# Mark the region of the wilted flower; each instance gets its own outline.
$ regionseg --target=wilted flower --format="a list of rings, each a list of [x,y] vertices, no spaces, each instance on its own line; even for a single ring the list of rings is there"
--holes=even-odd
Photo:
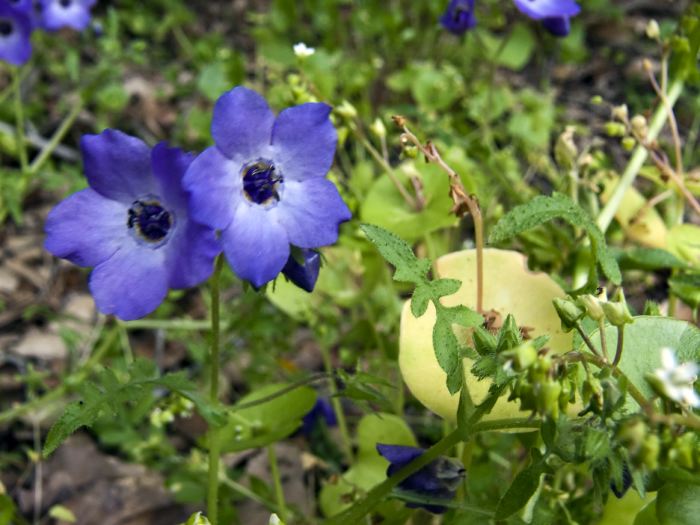
[[[282,270],[283,275],[298,287],[308,292],[312,292],[318,277],[320,269],[321,259],[320,255],[316,250],[310,249],[295,249],[291,253],[287,262]]]
[[[89,24],[91,17],[90,10],[95,4],[97,0],[40,0],[41,14],[41,24],[44,29],[52,31],[67,27],[80,31],[84,30]]]
[[[25,10],[22,2],[13,2],[9,0],[0,0],[0,60],[7,62],[14,65],[22,65],[30,58],[32,50],[30,40],[32,29],[32,22],[29,14]]]
[[[580,11],[580,8],[574,0],[514,0],[516,7],[527,16],[534,20],[539,20],[548,31],[556,36],[562,37],[568,35],[570,31],[570,17],[577,15]]]
[[[441,17],[440,22],[447,30],[457,35],[461,35],[476,25],[476,21],[474,13],[474,8],[475,0],[450,0],[448,7]]]
[[[286,109],[276,117],[260,94],[243,87],[236,87],[220,97],[214,108],[212,134],[216,145],[205,150],[192,164],[185,175],[184,184],[190,194],[193,218],[221,231],[221,239],[227,259],[235,272],[258,288],[275,278],[288,262],[291,251],[290,245],[307,249],[333,244],[337,239],[339,224],[350,219],[351,215],[334,184],[325,178],[332,164],[338,135],[329,118],[331,107],[322,103],[307,103]]]
[[[152,149],[140,140],[115,130],[108,129],[98,135],[85,135],[81,142],[85,173],[90,187],[74,194],[57,205],[49,214],[45,227],[47,235],[45,246],[55,256],[65,258],[80,266],[95,266],[90,278],[90,288],[98,308],[102,313],[115,315],[124,320],[138,319],[155,310],[165,297],[169,288],[184,288],[194,286],[205,280],[212,272],[214,259],[220,250],[214,231],[191,220],[188,213],[187,196],[181,185],[182,177],[193,159],[192,155],[161,142]]]
[[[459,461],[441,456],[400,482],[398,488],[414,495],[439,500],[450,500],[454,498],[458,487],[465,475],[465,469]],[[390,462],[386,476],[390,476],[424,453],[423,449],[417,447],[396,445],[376,444],[377,451]],[[447,508],[443,505],[413,502],[406,502],[407,507],[417,508],[419,507],[437,514],[446,512]]]
[[[663,395],[672,400],[681,404],[696,408],[700,407],[700,398],[694,388],[694,384],[697,378],[699,368],[697,364],[693,362],[687,362],[682,364],[678,364],[674,351],[669,348],[661,348],[661,363],[662,367],[654,371],[653,375],[648,376],[653,386]]]
[[[299,58],[306,58],[311,56],[316,52],[314,47],[308,47],[305,43],[301,42],[294,45],[293,48],[294,54]]]

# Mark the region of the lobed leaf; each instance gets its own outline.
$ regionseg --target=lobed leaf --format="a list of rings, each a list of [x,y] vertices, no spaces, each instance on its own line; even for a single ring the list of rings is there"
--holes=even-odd
[[[426,280],[426,276],[430,268],[430,262],[426,259],[418,259],[414,254],[410,246],[404,241],[392,233],[377,226],[368,224],[363,224],[361,228],[368,238],[377,248],[383,257],[391,264],[395,267],[394,280],[419,284]]]

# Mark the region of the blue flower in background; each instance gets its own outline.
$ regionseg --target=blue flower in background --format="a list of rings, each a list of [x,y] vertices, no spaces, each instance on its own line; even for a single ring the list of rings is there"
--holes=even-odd
[[[89,24],[91,17],[90,10],[95,4],[97,0],[40,0],[41,14],[41,24],[44,29],[52,31],[67,27],[80,31],[84,30]]]
[[[475,0],[451,0],[446,10],[440,19],[440,23],[449,31],[457,35],[461,35],[476,25],[476,21],[474,13],[474,6]]]
[[[313,290],[319,274],[321,262],[320,254],[316,250],[310,249],[295,249],[290,255],[288,260],[282,270],[283,275],[298,287],[310,293]]]
[[[311,436],[315,427],[323,422],[329,427],[333,427],[337,425],[336,415],[330,402],[326,397],[318,397],[316,402],[313,407],[303,418],[302,427],[301,429],[302,433],[308,437]]]
[[[32,24],[30,16],[23,8],[20,4],[7,0],[0,0],[0,60],[7,62],[14,65],[22,65],[30,58],[32,51],[30,39],[32,31]]]
[[[441,456],[400,482],[398,486],[399,489],[415,496],[447,501],[454,498],[458,487],[465,475],[465,469],[461,463],[451,458]],[[390,462],[387,472],[388,477],[393,474],[424,453],[423,449],[417,447],[394,445],[376,444],[377,452]],[[443,505],[408,501],[405,506],[416,508],[421,508],[437,514],[446,512],[447,508]]]
[[[291,251],[290,245],[306,249],[332,244],[337,240],[339,223],[349,220],[351,215],[334,184],[325,178],[332,165],[337,141],[337,134],[329,118],[331,107],[321,103],[308,103],[286,109],[276,117],[263,97],[248,88],[236,87],[219,98],[213,111],[212,134],[215,145],[204,151],[192,164],[185,175],[184,184],[189,194],[194,219],[220,231],[223,248],[229,263],[238,276],[259,287],[275,278],[288,263]]]
[[[74,194],[57,205],[49,214],[45,225],[47,250],[80,266],[94,266],[89,285],[97,306],[102,313],[115,315],[125,321],[140,318],[156,309],[166,296],[168,289],[192,287],[207,279],[213,270],[213,261],[220,250],[214,231],[189,219],[187,196],[181,185],[182,177],[193,159],[192,155],[161,142],[152,149],[140,140],[115,130],[108,129],[98,135],[85,135],[81,142],[85,173],[90,187]]]
[[[562,37],[568,35],[570,28],[570,17],[575,16],[580,12],[580,8],[575,0],[514,0],[516,7],[527,16],[534,20],[542,21],[544,27],[550,32],[556,36]]]

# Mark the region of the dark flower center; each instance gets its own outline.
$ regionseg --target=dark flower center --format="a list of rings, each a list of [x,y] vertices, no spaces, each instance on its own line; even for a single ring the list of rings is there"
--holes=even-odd
[[[150,243],[156,243],[163,240],[169,232],[173,224],[173,217],[157,200],[147,200],[143,199],[134,201],[128,212],[128,220],[127,224],[129,228],[134,230],[141,238]]]
[[[10,36],[13,32],[14,26],[11,19],[0,18],[0,37],[6,37]]]
[[[271,202],[276,202],[280,200],[278,191],[283,181],[281,174],[275,172],[275,167],[272,162],[264,160],[260,160],[245,166],[242,171],[243,175],[243,190],[246,197],[251,201],[257,204],[265,204]]]
[[[72,0],[60,0],[59,2],[62,7],[67,8],[71,6],[72,2]]]

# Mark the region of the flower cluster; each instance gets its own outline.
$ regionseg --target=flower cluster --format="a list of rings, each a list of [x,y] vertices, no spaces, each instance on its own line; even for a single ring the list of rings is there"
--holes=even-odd
[[[654,388],[663,396],[677,403],[694,408],[700,408],[700,397],[694,388],[694,383],[697,381],[699,368],[695,362],[686,362],[680,365],[673,350],[669,348],[661,348],[661,368],[655,370],[653,375],[648,378]]]
[[[319,272],[320,256],[316,248],[336,242],[340,223],[349,220],[350,213],[334,184],[325,178],[333,161],[336,145],[336,132],[329,118],[330,106],[316,102],[288,108],[276,118],[263,98],[253,91],[239,86],[221,96],[214,109],[212,132],[216,145],[196,157],[161,142],[152,149],[138,139],[112,129],[83,137],[81,146],[89,188],[70,196],[52,210],[46,221],[47,250],[80,266],[95,267],[90,278],[90,288],[99,311],[128,320],[143,317],[159,306],[170,288],[192,287],[207,279],[213,271],[213,260],[223,250],[235,273],[259,288],[281,273],[301,288],[311,292]]]
[[[555,36],[562,37],[568,35],[570,31],[570,18],[577,15],[580,11],[578,4],[573,0],[513,0],[517,9],[530,18],[541,22],[546,29]],[[455,34],[460,35],[476,26],[476,20],[474,12],[475,0],[450,0],[446,10],[440,19],[441,24],[449,31]]]
[[[90,10],[98,0],[0,0],[0,59],[14,65],[22,65],[30,58],[32,50],[31,43],[31,34],[36,29],[55,31],[65,27],[81,31],[87,27],[91,19]]]

